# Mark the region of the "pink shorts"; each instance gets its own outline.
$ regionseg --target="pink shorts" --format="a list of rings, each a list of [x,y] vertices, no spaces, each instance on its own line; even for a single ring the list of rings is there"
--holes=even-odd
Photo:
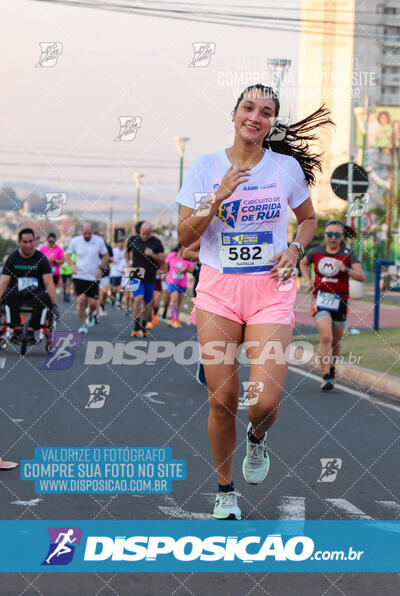
[[[196,288],[197,297],[192,299],[195,305],[190,318],[192,323],[197,324],[196,315],[196,307],[208,312],[215,314],[244,325],[272,323],[277,324],[294,324],[294,304],[296,296],[296,286],[295,279],[291,278],[283,283],[271,278],[269,274],[254,275],[250,274],[238,274],[222,273],[213,267],[203,264],[200,273],[199,282]]]

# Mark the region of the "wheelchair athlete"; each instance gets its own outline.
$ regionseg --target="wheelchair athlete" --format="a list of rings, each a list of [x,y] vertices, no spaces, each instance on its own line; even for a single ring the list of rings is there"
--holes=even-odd
[[[34,331],[40,329],[43,308],[47,307],[51,310],[56,320],[60,318],[57,302],[57,298],[50,263],[42,253],[35,249],[35,238],[34,231],[30,228],[25,228],[18,233],[18,242],[19,248],[9,255],[4,265],[0,282],[0,300],[2,304],[9,307],[11,317],[10,326],[13,330],[12,342],[21,340],[22,330],[20,319],[20,309],[22,305],[28,305],[32,307],[32,312],[28,327],[28,340],[34,341]]]

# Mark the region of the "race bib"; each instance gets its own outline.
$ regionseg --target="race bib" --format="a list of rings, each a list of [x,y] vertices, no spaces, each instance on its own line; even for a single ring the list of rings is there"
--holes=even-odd
[[[316,302],[316,307],[327,310],[337,311],[339,309],[340,301],[340,294],[335,294],[319,291],[318,290]]]
[[[51,266],[52,273],[56,273],[57,269],[58,268],[54,265]]]
[[[256,232],[244,234],[240,234],[229,232],[224,232],[220,233],[219,242],[219,251],[220,271],[224,273],[251,273],[269,271],[273,266],[272,262],[273,252],[273,235],[271,231]]]
[[[25,290],[29,288],[37,288],[38,286],[38,279],[34,277],[20,277],[22,278],[18,278],[18,290],[21,291]]]
[[[176,280],[180,280],[184,279],[185,274],[181,272],[177,271],[176,270],[173,274],[173,279]]]

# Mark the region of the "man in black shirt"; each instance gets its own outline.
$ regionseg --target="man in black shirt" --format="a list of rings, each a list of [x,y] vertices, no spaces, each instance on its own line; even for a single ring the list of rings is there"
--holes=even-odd
[[[59,315],[51,266],[45,255],[35,249],[35,240],[34,231],[28,227],[19,232],[18,241],[19,249],[10,254],[4,266],[0,282],[0,300],[10,308],[11,320],[11,325],[16,336],[20,333],[21,326],[19,313],[21,304],[26,302],[33,306],[33,310],[29,324],[29,335],[33,337],[34,330],[39,329],[41,313],[45,305],[53,309],[57,319]]]
[[[133,336],[138,336],[141,328],[142,330],[142,336],[147,338],[147,329],[152,329],[151,316],[151,308],[155,284],[156,274],[160,267],[165,261],[164,247],[158,238],[152,235],[153,229],[151,222],[145,222],[141,225],[139,234],[130,237],[127,244],[126,255],[126,262],[128,267],[134,267],[135,271],[133,275],[132,285],[133,301],[133,311],[135,319],[135,327],[131,334]]]

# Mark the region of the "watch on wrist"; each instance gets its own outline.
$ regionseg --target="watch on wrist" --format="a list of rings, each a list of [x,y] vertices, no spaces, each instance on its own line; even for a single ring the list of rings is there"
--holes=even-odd
[[[299,242],[296,241],[292,242],[290,246],[294,245],[295,246],[296,246],[299,252],[299,259],[301,259],[303,258],[305,254],[305,250],[303,245]]]
[[[346,266],[344,271],[345,273],[349,273],[350,269],[350,267]]]

